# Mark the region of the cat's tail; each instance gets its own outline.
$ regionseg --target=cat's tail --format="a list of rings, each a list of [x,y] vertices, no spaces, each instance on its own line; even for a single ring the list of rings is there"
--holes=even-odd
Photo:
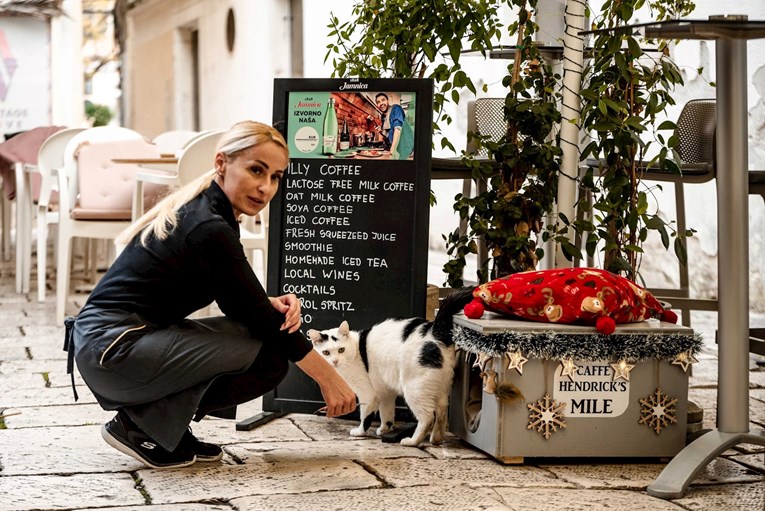
[[[461,311],[465,305],[472,301],[474,287],[464,287],[454,291],[445,298],[441,303],[433,324],[432,330],[434,337],[443,343],[444,345],[449,346],[453,344],[452,332],[453,324],[453,315]]]

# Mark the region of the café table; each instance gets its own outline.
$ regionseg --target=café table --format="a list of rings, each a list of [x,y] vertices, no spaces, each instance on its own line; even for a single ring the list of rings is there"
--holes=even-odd
[[[706,20],[676,20],[645,23],[592,31],[582,31],[580,35],[639,33],[646,38],[715,40],[716,44],[716,94],[717,110],[716,149],[718,224],[718,289],[719,297],[718,328],[719,350],[717,408],[717,427],[700,436],[676,455],[647,490],[650,495],[666,499],[682,498],[693,479],[705,466],[730,447],[743,443],[765,445],[765,430],[749,428],[749,302],[748,179],[747,40],[765,38],[765,21],[751,21],[744,15],[723,16],[711,16]]]
[[[178,159],[175,155],[163,154],[158,158],[115,158],[111,161],[115,163],[132,164],[148,169],[148,172],[138,172],[135,177],[131,217],[133,222],[142,215],[144,211],[144,201],[143,186],[145,182],[160,184],[171,186],[175,184],[177,180],[177,167]]]

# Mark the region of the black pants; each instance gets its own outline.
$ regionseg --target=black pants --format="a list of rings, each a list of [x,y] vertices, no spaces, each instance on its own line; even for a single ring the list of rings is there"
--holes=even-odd
[[[117,310],[105,310],[85,307],[77,318],[72,337],[75,348],[75,359],[81,375],[102,407],[107,410],[123,410],[139,428],[167,450],[174,450],[192,419],[217,410],[222,410],[253,399],[271,390],[285,377],[288,364],[286,355],[278,353],[278,342],[267,343],[253,336],[247,326],[225,317],[217,317],[183,321],[166,327],[152,325],[136,314]]]
[[[198,406],[194,420],[199,421],[207,414],[225,418],[235,418],[235,407],[239,404],[247,402],[259,397],[272,390],[285,378],[288,370],[288,363],[285,358],[264,345],[259,352],[255,360],[244,373],[222,375],[216,378],[204,394]]]

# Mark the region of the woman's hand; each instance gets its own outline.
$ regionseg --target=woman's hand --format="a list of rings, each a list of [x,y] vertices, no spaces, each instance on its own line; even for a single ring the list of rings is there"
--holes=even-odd
[[[311,350],[304,358],[296,363],[299,368],[318,383],[326,405],[326,416],[331,417],[341,416],[353,412],[356,408],[356,395],[346,382],[332,366],[314,350]]]
[[[270,302],[275,309],[285,315],[285,321],[279,330],[288,330],[289,333],[293,333],[299,329],[302,324],[301,309],[300,301],[295,294],[288,294],[277,297],[269,297]]]

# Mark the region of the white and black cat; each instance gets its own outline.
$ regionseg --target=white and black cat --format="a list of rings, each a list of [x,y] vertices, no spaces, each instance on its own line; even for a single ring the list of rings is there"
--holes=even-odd
[[[472,300],[472,288],[464,288],[451,294],[443,302],[433,322],[418,318],[385,320],[366,330],[358,332],[351,330],[346,320],[337,328],[323,331],[309,330],[308,335],[317,351],[338,370],[359,398],[361,423],[350,431],[351,436],[364,436],[371,423],[373,414],[379,409],[381,424],[376,433],[380,435],[390,430],[394,423],[396,397],[402,395],[418,422],[416,429],[411,438],[404,438],[400,444],[407,446],[419,446],[431,430],[430,443],[437,444],[442,441],[446,427],[448,402],[456,363],[455,349],[452,338],[453,316]]]

